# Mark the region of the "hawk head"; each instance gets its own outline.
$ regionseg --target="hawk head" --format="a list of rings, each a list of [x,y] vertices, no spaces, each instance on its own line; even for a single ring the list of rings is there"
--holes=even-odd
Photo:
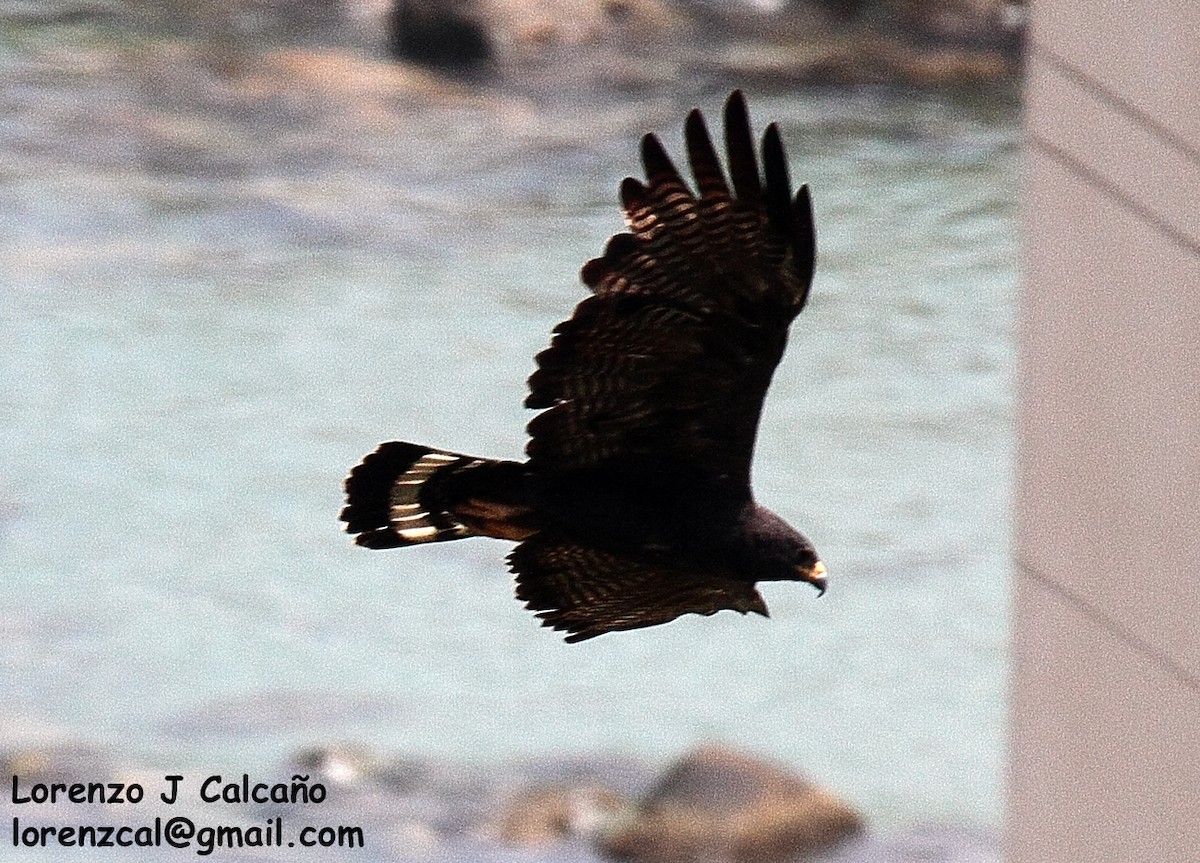
[[[746,556],[744,563],[745,571],[757,581],[774,581],[778,580],[801,581],[811,584],[823,595],[826,588],[826,568],[809,540],[771,511],[759,506],[754,506],[744,524],[742,547],[740,551]]]

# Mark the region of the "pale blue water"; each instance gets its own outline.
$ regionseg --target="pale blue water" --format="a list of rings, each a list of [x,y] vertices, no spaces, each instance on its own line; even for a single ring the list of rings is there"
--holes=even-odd
[[[0,581],[0,749],[46,739],[81,740],[177,770],[212,762],[252,771],[305,743],[347,739],[399,753],[486,761],[547,752],[617,752],[665,759],[702,740],[723,740],[789,763],[850,798],[878,825],[940,820],[994,826],[1000,822],[1004,726],[1018,138],[1015,110],[946,97],[804,92],[750,98],[756,121],[781,120],[796,176],[814,187],[821,251],[816,286],[768,400],[755,467],[758,496],[812,537],[831,569],[831,590],[820,601],[803,585],[767,584],[771,621],[726,613],[568,646],[514,602],[503,543],[480,540],[379,554],[354,548],[337,527],[343,473],[380,440],[398,437],[480,455],[516,457],[524,445],[523,383],[552,326],[584,295],[576,271],[620,225],[614,198],[620,177],[636,171],[637,134],[655,128],[679,154],[679,123],[693,102],[715,113],[722,95],[669,88],[634,100],[418,94],[385,63],[337,51],[214,71],[181,42],[100,40],[78,30],[9,33],[0,60],[0,332]]]

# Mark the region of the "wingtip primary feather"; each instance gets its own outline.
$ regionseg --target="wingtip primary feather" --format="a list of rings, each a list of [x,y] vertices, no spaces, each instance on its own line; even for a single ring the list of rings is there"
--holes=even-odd
[[[779,186],[786,190],[787,198],[791,197],[790,180],[785,150],[777,123],[772,122],[768,125],[763,137],[762,148],[764,167],[769,188],[772,184],[772,180],[777,180]]]
[[[746,100],[741,90],[735,90],[726,102],[724,113],[725,139],[731,177],[736,195],[742,200],[752,203],[760,199],[761,185],[755,153],[754,143]]]
[[[816,245],[816,230],[810,190],[808,184],[802,184],[799,189],[792,204],[797,266],[806,283],[810,285],[815,271]],[[806,289],[802,302],[806,301],[808,293]]]
[[[689,114],[685,123],[685,140],[690,166],[695,177],[700,195],[712,197],[729,197],[729,192],[725,177],[711,140],[705,121],[699,109],[693,109]]]
[[[643,164],[647,178],[652,186],[666,182],[682,182],[676,169],[666,152],[660,140],[656,135],[650,133],[643,136],[641,144],[641,152]]]
[[[644,206],[646,202],[647,190],[645,185],[635,178],[627,176],[620,185],[620,197],[623,210],[627,212],[634,209]]]
[[[771,123],[767,128],[762,141],[762,153],[766,185],[766,202],[769,220],[776,231],[790,242],[793,217],[791,184],[785,151],[777,123]]]

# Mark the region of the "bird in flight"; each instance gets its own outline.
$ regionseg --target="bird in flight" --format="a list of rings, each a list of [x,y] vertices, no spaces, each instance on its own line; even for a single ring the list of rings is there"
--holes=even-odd
[[[518,542],[507,561],[516,578],[516,596],[547,625],[576,643],[605,633],[663,624],[687,613],[710,615],[724,609],[768,615],[756,581],[804,581],[825,592],[825,568],[809,540],[754,500],[750,484],[751,462],[763,399],[785,348],[790,323],[805,305],[814,271],[815,229],[807,185],[793,197],[780,133],[774,123],[764,132],[761,175],[744,96],[736,90],[725,104],[724,127],[729,179],[725,177],[700,111],[692,110],[685,123],[686,150],[695,182],[690,190],[653,134],[642,138],[641,153],[647,180],[625,179],[619,191],[628,231],[613,235],[601,256],[585,263],[580,276],[591,292],[555,330],[550,346],[538,355],[525,406],[542,411],[529,422],[525,462],[474,457],[406,442],[384,442],[351,471],[345,482],[347,502],[340,518],[359,546],[381,549],[483,536]]]

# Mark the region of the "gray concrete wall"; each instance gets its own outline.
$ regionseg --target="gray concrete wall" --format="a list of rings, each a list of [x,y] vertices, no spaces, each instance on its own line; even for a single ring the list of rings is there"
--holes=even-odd
[[[1034,0],[1028,68],[1023,228],[1025,256],[1020,318],[1022,347],[1015,554],[1017,560],[1008,863],[1200,862],[1200,0]]]

